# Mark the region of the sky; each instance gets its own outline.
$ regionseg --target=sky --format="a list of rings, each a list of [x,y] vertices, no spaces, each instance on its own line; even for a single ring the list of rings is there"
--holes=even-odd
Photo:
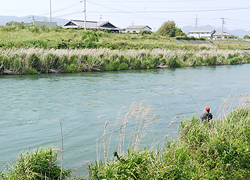
[[[214,27],[222,27],[222,18],[225,18],[225,23],[224,28],[229,30],[240,29],[250,31],[250,0],[239,0],[235,1],[223,0],[86,0],[86,6],[87,20],[98,20],[109,21],[116,26],[120,28],[125,28],[130,25],[147,25],[151,27],[154,32],[166,21],[171,20],[175,21],[178,27],[189,26],[195,26],[197,21],[198,28],[200,26],[210,25]],[[0,15],[7,16],[16,16],[20,17],[25,16],[44,16],[49,22],[50,14],[50,0],[0,0]],[[73,19],[84,20],[84,16],[83,12],[84,8],[84,2],[80,0],[51,0],[52,18],[52,22],[55,17],[69,20]]]

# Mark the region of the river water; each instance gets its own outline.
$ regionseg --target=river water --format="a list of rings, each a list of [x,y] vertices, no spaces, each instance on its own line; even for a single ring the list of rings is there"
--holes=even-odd
[[[64,168],[75,168],[81,166],[78,171],[86,172],[86,161],[94,161],[96,158],[96,142],[97,136],[98,116],[103,115],[99,121],[99,134],[102,134],[104,124],[107,119],[112,126],[120,109],[124,107],[124,113],[127,112],[132,102],[147,100],[146,104],[152,107],[151,114],[161,115],[150,127],[151,136],[161,138],[164,134],[169,123],[175,116],[179,115],[183,118],[195,115],[199,116],[205,106],[209,105],[215,117],[220,107],[223,98],[227,98],[230,95],[237,95],[249,93],[250,87],[250,63],[245,65],[223,66],[193,67],[170,69],[136,70],[115,72],[90,72],[71,74],[53,74],[10,76],[0,76],[0,98],[1,102],[0,115],[0,161],[5,163],[16,159],[22,150],[32,150],[38,147],[50,147],[61,148],[61,133],[60,122],[62,122],[64,150]],[[173,138],[177,138],[178,125],[179,120],[170,127],[169,132]],[[146,146],[152,143],[152,138],[147,138],[142,142],[141,147]],[[4,171],[4,167],[0,164],[0,170]],[[110,152],[114,150],[112,146]]]

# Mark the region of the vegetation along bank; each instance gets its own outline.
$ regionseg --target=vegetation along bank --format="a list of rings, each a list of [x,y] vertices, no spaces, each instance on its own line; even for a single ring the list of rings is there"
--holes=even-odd
[[[191,66],[196,66],[241,64],[248,63],[250,62],[250,56],[241,50],[221,50],[209,47],[209,49],[201,50],[173,50],[159,49],[123,50],[99,49],[49,49],[51,50],[32,48],[26,49],[22,48],[14,49],[0,49],[0,74],[28,74],[51,73],[62,73],[66,72],[68,73],[90,71],[114,71],[119,70],[142,69],[163,68],[170,67],[168,68]],[[205,45],[199,45],[203,47]]]
[[[249,95],[241,95],[239,102],[241,102],[239,107],[225,114],[231,102],[236,98],[229,98],[224,101],[224,106],[220,110],[220,114],[209,123],[200,123],[199,118],[193,116],[189,118],[181,120],[179,128],[179,136],[178,140],[169,140],[166,133],[160,141],[152,143],[151,148],[140,149],[140,142],[148,126],[158,117],[150,116],[148,107],[139,107],[139,109],[132,103],[133,107],[124,118],[121,118],[121,128],[116,133],[113,129],[109,138],[105,142],[105,137],[107,133],[106,128],[109,122],[106,122],[103,134],[97,144],[97,152],[98,156],[95,162],[89,163],[88,168],[89,172],[87,178],[91,180],[102,179],[184,179],[240,179],[244,180],[250,178],[250,144],[249,140],[250,136],[250,99]],[[57,158],[57,152],[50,148],[40,149],[30,152],[22,152],[17,160],[5,165],[7,171],[3,173],[0,172],[0,177],[5,180],[10,179],[60,179],[83,179],[87,177],[72,177],[72,173],[75,169],[66,169],[60,168]],[[112,156],[108,157],[111,137],[113,133],[116,140],[117,151],[114,151]],[[130,128],[126,127],[127,122],[133,120],[132,115],[136,123]],[[131,141],[125,141],[125,134],[130,136],[132,131]],[[175,118],[170,122],[168,127],[175,123]],[[113,127],[119,128],[118,122],[115,122]],[[104,154],[104,158],[99,157]],[[118,132],[118,136],[114,135]]]

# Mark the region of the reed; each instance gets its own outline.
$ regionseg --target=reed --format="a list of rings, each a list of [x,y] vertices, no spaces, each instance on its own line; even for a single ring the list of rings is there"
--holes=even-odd
[[[20,48],[18,49],[0,49],[0,74],[26,74],[49,73],[77,72],[92,71],[106,71],[115,70],[138,69],[143,69],[168,67],[199,66],[214,65],[250,63],[250,57],[245,54],[244,51],[238,50],[219,50],[215,49],[194,51],[190,50],[174,50],[156,49],[150,50],[146,49],[136,50],[121,50],[99,49],[83,49],[79,50],[51,49],[50,50],[33,48],[25,49]]]
[[[178,141],[174,141],[166,140],[167,134],[159,141],[153,144],[150,149],[138,149],[138,144],[137,135],[142,135],[143,123],[146,128],[147,124],[145,118],[149,116],[147,107],[140,107],[138,102],[134,104],[137,108],[131,108],[127,114],[125,114],[120,130],[120,134],[126,133],[123,128],[131,127],[132,135],[135,140],[125,154],[120,154],[115,151],[115,158],[110,158],[108,162],[101,164],[96,169],[94,164],[89,164],[89,179],[178,179],[238,179],[236,178],[244,179],[248,178],[250,174],[250,168],[249,164],[250,156],[249,150],[250,146],[248,142],[250,137],[250,108],[249,104],[250,100],[250,96],[246,93],[245,95],[231,96],[223,100],[220,109],[222,113],[215,116],[211,123],[201,123],[197,117],[192,117],[188,119],[183,119],[180,123],[180,135]],[[132,114],[135,118],[132,126],[128,126]],[[157,149],[153,149],[159,142],[163,142],[163,146]],[[171,120],[167,129],[173,124],[177,116]],[[119,141],[123,142],[124,136],[119,136]],[[147,122],[150,122],[149,117]]]
[[[6,167],[7,172],[6,174],[2,174],[2,179],[46,179],[50,180],[55,179],[67,179],[71,177],[71,173],[74,171],[70,169],[61,171],[61,169],[58,165],[57,158],[57,152],[56,152],[50,148],[38,148],[32,152],[27,152],[23,151],[17,159],[16,162],[12,160],[11,164],[5,164],[5,169]]]

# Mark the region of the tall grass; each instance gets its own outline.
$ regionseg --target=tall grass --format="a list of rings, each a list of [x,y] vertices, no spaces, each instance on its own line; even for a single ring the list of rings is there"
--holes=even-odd
[[[246,94],[235,97],[231,96],[224,100],[221,109],[223,110],[222,115],[216,115],[217,119],[213,119],[210,123],[201,123],[197,117],[192,117],[188,119],[183,119],[180,124],[179,141],[172,141],[168,140],[164,142],[164,136],[162,140],[164,143],[163,149],[143,148],[138,148],[139,144],[127,146],[127,154],[117,150],[114,155],[104,162],[100,160],[98,164],[89,164],[89,179],[248,179],[250,174],[250,167],[249,163],[250,159],[250,145],[249,141],[250,135],[250,96]],[[122,134],[123,129],[128,121],[127,118],[131,116],[134,109],[133,107],[126,115],[123,120],[118,134]],[[143,120],[144,114],[142,113],[139,119],[136,119],[135,124],[138,124],[139,126],[133,125],[131,132],[135,129],[140,129],[140,124]],[[118,136],[117,142],[123,142],[124,136]],[[235,108],[235,102],[239,103],[239,107]],[[139,109],[136,109],[135,117],[138,115]],[[228,112],[226,115],[224,112]],[[172,121],[170,125],[174,122]]]
[[[214,49],[194,51],[186,50],[172,50],[156,49],[150,50],[146,49],[136,50],[121,50],[99,49],[82,49],[77,50],[49,49],[51,50],[33,48],[25,49],[20,48],[18,49],[0,49],[0,74],[26,74],[49,73],[77,72],[90,71],[110,71],[134,69],[146,69],[168,67],[172,68],[174,67],[195,66],[212,65],[235,64],[250,63],[250,57],[244,54],[244,51],[238,50],[218,50]]]
[[[15,179],[21,179],[25,180],[32,179],[45,179],[49,180],[60,179],[67,179],[70,177],[73,170],[70,169],[61,171],[60,167],[58,166],[57,157],[57,152],[54,151],[50,148],[38,148],[32,152],[27,152],[23,151],[17,159],[16,161],[12,161],[11,164],[5,164],[5,167],[7,171],[6,174],[2,174],[2,179],[6,180]]]
[[[185,50],[200,50],[204,49],[209,50],[215,47],[220,49],[250,49],[249,44],[241,45],[242,41],[236,42],[239,44],[219,44],[214,46],[212,45],[202,45],[202,46],[185,43],[176,43],[174,39],[172,39],[167,36],[161,36],[155,33],[149,34],[114,34],[101,31],[85,31],[81,29],[63,29],[60,27],[55,27],[50,29],[43,26],[39,26],[22,28],[24,26],[18,27],[11,27],[13,26],[6,27],[0,26],[0,47],[7,48],[32,48],[32,47],[48,49],[54,48],[55,49],[72,49],[95,48],[104,48],[125,50],[126,49],[147,49],[151,50],[157,48],[163,49],[178,50],[176,49]],[[98,41],[86,41],[81,38],[87,34],[92,34],[98,37]],[[228,41],[222,41],[225,43]]]

